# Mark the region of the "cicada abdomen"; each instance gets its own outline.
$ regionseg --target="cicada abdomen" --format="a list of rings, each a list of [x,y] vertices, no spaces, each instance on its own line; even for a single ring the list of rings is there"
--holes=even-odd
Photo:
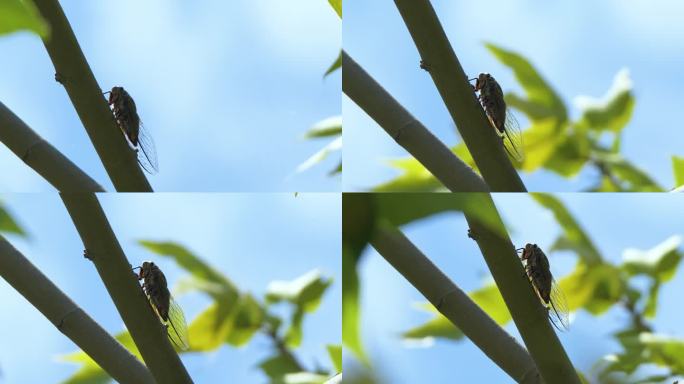
[[[167,333],[173,344],[181,350],[187,350],[189,346],[187,331],[187,326],[183,312],[179,305],[175,302],[168,289],[166,279],[162,271],[152,262],[145,261],[139,269],[138,280],[143,280],[142,287],[150,302],[153,309],[167,329]]]
[[[528,244],[517,251],[522,251],[521,259],[525,264],[525,270],[530,281],[534,289],[548,311],[549,318],[555,327],[562,331],[569,329],[568,307],[565,297],[555,281],[551,272],[548,259],[542,250],[535,244]]]
[[[138,154],[138,161],[141,167],[146,171],[151,174],[158,172],[158,165],[156,152],[156,148],[152,139],[145,129],[138,115],[136,105],[133,99],[123,87],[113,87],[109,94],[108,102],[112,110],[116,122],[119,127]]]
[[[475,80],[476,82],[473,88],[475,92],[479,92],[478,98],[483,108],[488,119],[497,132],[502,138],[505,150],[515,161],[522,162],[524,159],[522,135],[519,124],[506,105],[503,92],[500,86],[493,76],[487,73],[482,73],[476,78],[471,80]]]

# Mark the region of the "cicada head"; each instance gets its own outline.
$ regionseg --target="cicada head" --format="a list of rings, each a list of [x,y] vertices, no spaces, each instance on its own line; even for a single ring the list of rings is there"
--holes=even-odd
[[[109,97],[108,101],[110,105],[116,103],[120,100],[121,100],[125,92],[124,87],[114,86],[109,93]]]
[[[479,91],[485,87],[488,82],[492,79],[491,75],[488,73],[480,73],[476,79],[475,78],[476,82],[474,88],[475,91]]]

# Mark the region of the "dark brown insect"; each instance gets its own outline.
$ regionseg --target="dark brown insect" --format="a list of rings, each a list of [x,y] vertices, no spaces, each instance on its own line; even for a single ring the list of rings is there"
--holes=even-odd
[[[507,108],[502,89],[494,77],[487,73],[482,73],[476,78],[469,81],[477,81],[473,87],[475,92],[479,92],[478,98],[482,106],[489,121],[503,139],[504,137],[509,140],[504,140],[504,147],[508,154],[517,161],[520,162],[525,158],[522,151],[522,136],[518,122],[512,114]]]
[[[150,302],[154,311],[166,326],[169,337],[174,344],[183,351],[189,348],[187,333],[187,327],[182,310],[172,297],[168,289],[166,279],[162,271],[152,262],[145,261],[141,267],[133,268],[140,270],[137,276],[139,280],[143,280],[142,287]],[[170,325],[171,331],[168,330]]]
[[[151,174],[158,172],[158,167],[155,144],[150,135],[146,132],[137,112],[136,104],[133,99],[123,87],[113,87],[111,91],[104,93],[109,95],[108,103],[112,110],[115,119],[119,127],[135,150],[138,152],[138,148],[142,149],[143,156],[138,156],[138,162],[144,170]]]
[[[542,250],[535,244],[528,244],[516,251],[522,252],[521,259],[525,264],[525,270],[531,282],[533,287],[549,312],[549,318],[556,328],[560,330],[569,330],[569,325],[567,304],[563,294],[560,290],[551,273],[548,259]]]

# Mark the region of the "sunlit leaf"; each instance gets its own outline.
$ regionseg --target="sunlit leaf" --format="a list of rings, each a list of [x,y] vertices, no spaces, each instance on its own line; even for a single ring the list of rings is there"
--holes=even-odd
[[[342,134],[342,116],[334,116],[318,122],[305,133],[305,138],[313,138],[324,137],[337,136]]]
[[[324,77],[327,76],[338,69],[341,68],[342,64],[342,53],[341,51],[338,57],[335,61],[326,71],[324,75]]]
[[[626,249],[623,253],[623,262],[622,269],[627,273],[632,276],[639,274],[643,274],[651,276],[660,282],[665,282],[669,280],[673,277],[682,258],[682,253],[678,251],[682,241],[681,236],[673,236],[651,249],[646,251],[642,251],[634,249]]]
[[[332,152],[340,151],[342,148],[342,137],[340,136],[328,144],[309,158],[296,167],[296,172],[302,172],[307,170],[326,159]]]
[[[525,91],[529,102],[540,107],[544,107],[548,110],[547,115],[551,115],[555,117],[555,121],[561,123],[567,119],[567,112],[564,104],[560,98],[527,59],[513,51],[509,51],[490,43],[484,44],[501,63],[512,69],[517,80]]]
[[[326,348],[335,370],[335,372],[342,372],[342,346],[338,344],[334,345],[327,345]]]
[[[562,127],[553,120],[546,120],[546,121],[535,123],[528,129],[523,132],[523,138],[525,157],[522,167],[526,172],[532,172],[543,166],[552,156],[557,155],[556,146],[566,138],[562,133]]]
[[[333,8],[339,17],[342,18],[342,0],[328,0],[329,3]]]
[[[198,315],[191,323],[188,328],[190,337],[190,349],[193,351],[208,351],[213,350],[219,347],[230,338],[231,333],[234,329],[235,319],[238,315],[239,303],[229,303],[215,302],[208,308]]]
[[[24,30],[37,34],[43,38],[49,37],[49,27],[36,8],[32,0],[2,0],[0,3],[0,35],[14,32]]]
[[[245,294],[240,299],[236,314],[233,320],[232,328],[226,339],[228,343],[234,346],[242,346],[249,342],[256,332],[261,329],[265,318],[265,311],[257,301],[253,298],[251,294]]]
[[[623,69],[616,75],[611,88],[603,98],[599,99],[583,96],[576,98],[575,103],[583,113],[578,124],[598,131],[607,130],[615,132],[619,132],[624,128],[631,118],[635,104],[635,100],[632,91],[632,82],[629,76],[629,70]]]
[[[296,361],[294,361],[290,355],[277,354],[259,363],[259,366],[266,375],[273,380],[279,379],[289,373],[295,373],[301,370]]]
[[[27,236],[26,232],[22,229],[9,213],[0,202],[0,232],[8,233],[18,235],[23,237]]]
[[[68,384],[102,384],[111,382],[111,378],[92,358],[82,351],[78,351],[70,354],[59,356],[60,361],[72,362],[81,365],[81,368],[73,375],[61,383]],[[130,335],[126,330],[116,335],[115,339],[131,352],[135,356],[139,359],[142,358]]]
[[[579,256],[583,259],[585,263],[591,266],[602,262],[602,258],[599,252],[585,232],[560,200],[549,194],[531,193],[530,195],[540,204],[551,211],[563,229],[564,233],[559,240],[557,240],[550,250],[571,250],[577,252]]]
[[[674,177],[676,186],[684,186],[684,157],[672,156],[672,161]]]

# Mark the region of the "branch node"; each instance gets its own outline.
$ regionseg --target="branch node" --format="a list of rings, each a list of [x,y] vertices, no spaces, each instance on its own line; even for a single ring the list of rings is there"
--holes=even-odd
[[[441,308],[444,303],[445,299],[450,295],[457,292],[458,290],[459,289],[455,288],[448,291],[443,295],[440,297],[437,303],[437,305],[435,305],[436,309],[441,312]]]

